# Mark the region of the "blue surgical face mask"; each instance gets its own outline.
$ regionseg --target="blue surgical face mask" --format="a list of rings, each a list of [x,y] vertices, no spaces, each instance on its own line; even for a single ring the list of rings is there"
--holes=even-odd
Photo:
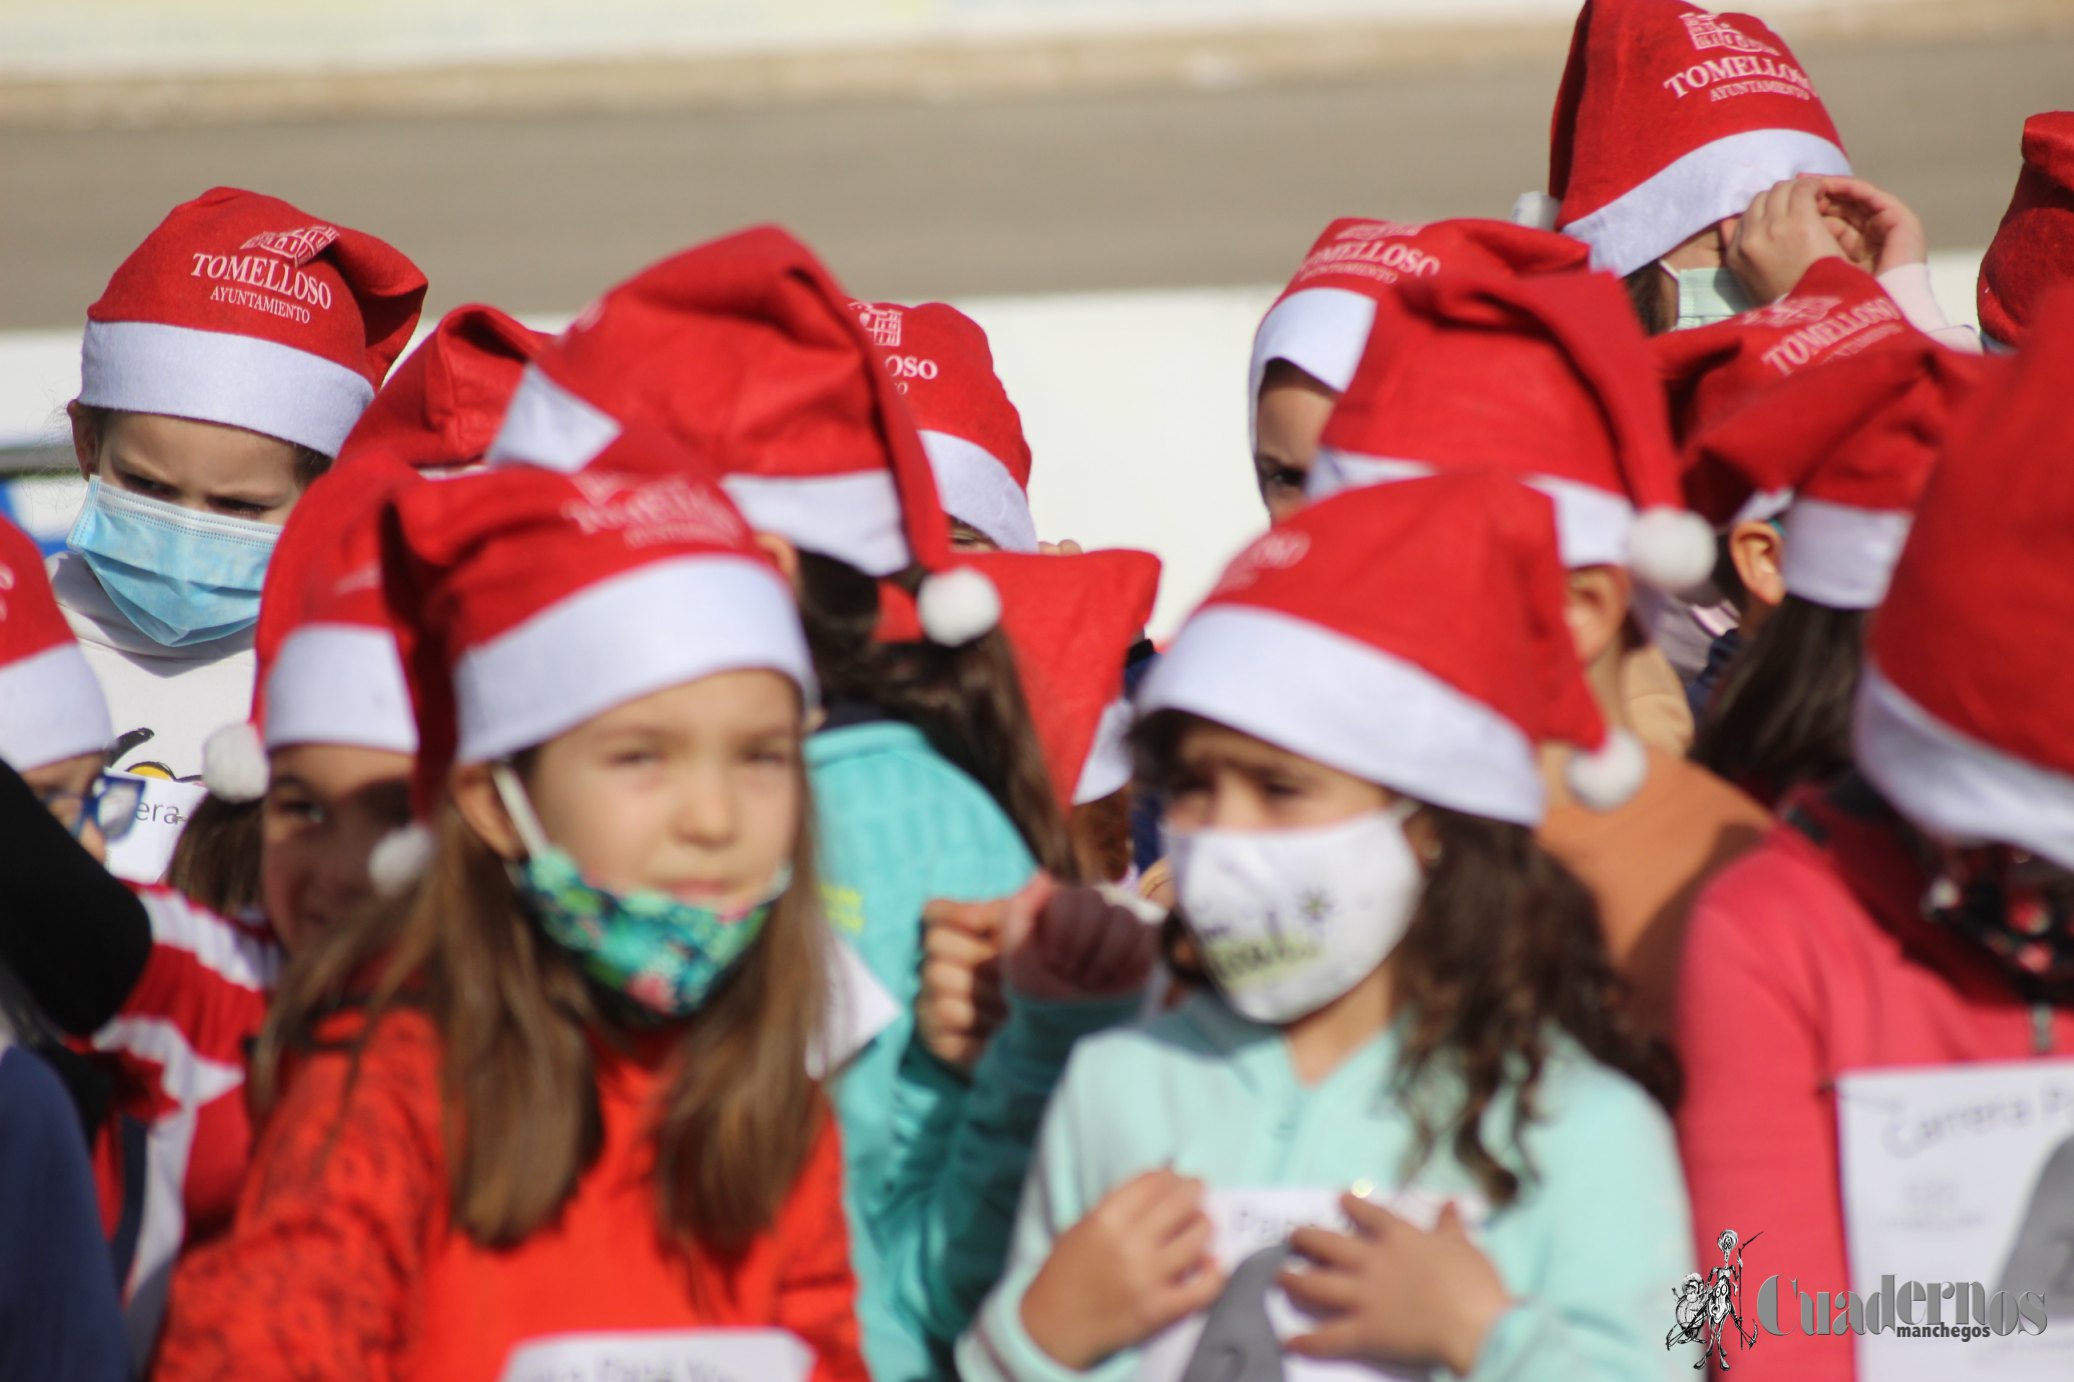
[[[778,899],[791,884],[791,868],[785,866],[755,901],[724,910],[698,905],[653,890],[619,894],[589,881],[569,853],[549,843],[514,772],[502,764],[493,769],[494,784],[527,850],[526,860],[508,866],[525,910],[549,940],[571,954],[590,978],[627,998],[658,1021],[684,1018],[700,1009],[753,946]]]
[[[274,525],[202,513],[109,487],[97,476],[90,482],[85,504],[68,537],[67,546],[83,558],[114,605],[146,636],[166,647],[182,647],[239,633],[256,623],[264,577],[280,528]]]
[[[1678,297],[1677,317],[1673,330],[1679,330],[1714,324],[1753,309],[1757,306],[1735,274],[1726,267],[1678,269],[1659,264],[1676,281]]]

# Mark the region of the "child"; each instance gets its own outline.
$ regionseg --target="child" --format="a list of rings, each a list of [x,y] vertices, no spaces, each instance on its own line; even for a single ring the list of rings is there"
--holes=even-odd
[[[1787,798],[1782,823],[1759,849],[1716,878],[1696,905],[1680,977],[1677,1038],[1690,1083],[1677,1121],[1700,1240],[1728,1228],[1764,1231],[1768,1259],[1796,1276],[1803,1291],[1878,1291],[1854,1250],[1869,1199],[1885,1207],[1893,1187],[1858,1180],[1845,1113],[1865,1099],[1896,1109],[1883,1127],[1930,1126],[1923,1102],[1900,1085],[1855,1091],[1852,1078],[1870,1071],[2027,1061],[2042,1075],[2065,1069],[2074,1031],[2074,706],[2059,688],[2074,642],[2074,576],[2065,559],[2065,534],[2074,518],[2074,458],[2064,413],[2074,381],[2074,298],[2049,301],[2017,362],[1965,414],[1930,480],[1869,637],[1852,723],[1856,775]],[[1909,1184],[1935,1188],[1941,1214],[2023,1227],[2029,1180],[2006,1161],[1992,1174],[1930,1163]],[[1855,1377],[1852,1334],[1788,1330],[1762,1342],[1769,1370],[1815,1382]],[[2052,1291],[2051,1246],[1988,1290]],[[1947,1175],[1999,1192],[1964,1205],[1943,1202]],[[1960,1280],[2000,1270],[1973,1256],[1950,1267]],[[1964,1106],[2026,1109],[1983,1091],[1979,1105],[1969,1091]],[[1763,1089],[1762,1135],[1752,1133],[1751,1090]],[[2028,1338],[1995,1339],[2012,1367]]]
[[[87,316],[80,395],[70,409],[77,462],[89,485],[85,505],[52,572],[54,586],[105,692],[118,736],[112,765],[146,778],[192,783],[200,777],[202,739],[248,703],[252,689],[251,635],[264,575],[280,525],[310,482],[322,473],[410,337],[427,286],[421,273],[391,246],[361,232],[322,223],[285,202],[237,189],[216,188],[176,208],[120,266]],[[137,881],[157,882],[199,789],[163,786],[148,792],[143,822],[115,859],[116,872]]]
[[[1640,710],[1685,711],[1674,687],[1664,699],[1639,704],[1625,675],[1629,657],[1644,641],[1630,609],[1635,576],[1661,589],[1678,590],[1705,576],[1714,548],[1705,522],[1681,508],[1676,464],[1651,356],[1616,287],[1599,274],[1528,278],[1448,275],[1409,284],[1398,293],[1324,435],[1311,495],[1438,471],[1495,469],[1552,495],[1568,582],[1567,615],[1580,662],[1606,721],[1644,733]],[[1634,983],[1633,1016],[1650,1031],[1665,1029],[1685,913],[1702,880],[1759,838],[1767,817],[1754,802],[1663,746],[1661,733],[1651,733],[1642,789],[1618,810],[1580,810],[1557,773],[1551,775],[1551,804],[1539,840],[1593,891],[1614,961]]]
[[[2009,204],[1980,266],[1977,298],[1982,335],[1990,348],[2007,353],[2023,345],[2032,317],[2053,287],[2074,277],[2074,111],[2052,111],[2034,115],[2025,122],[2021,143],[2023,166]]]
[[[1549,501],[1497,476],[1464,474],[1366,490],[1308,508],[1237,558],[1143,689],[1138,744],[1165,794],[1182,929],[1211,990],[1142,1028],[1094,1038],[1074,1058],[1046,1117],[1005,1279],[958,1350],[965,1378],[1132,1377],[1158,1331],[1207,1307],[1219,1318],[1260,1311],[1268,1283],[1240,1251],[1213,1250],[1213,1227],[1258,1211],[1316,1225],[1342,1201],[1357,1236],[1304,1227],[1290,1245],[1315,1266],[1274,1277],[1313,1316],[1288,1351],[1448,1367],[1465,1376],[1682,1376],[1690,1366],[1662,1349],[1663,1294],[1685,1274],[1684,1197],[1663,1113],[1634,1079],[1669,1094],[1669,1064],[1606,1006],[1614,981],[1582,890],[1531,841],[1544,796],[1536,740],[1579,742],[1578,779],[1615,793],[1619,766],[1566,642]],[[1429,1233],[1360,1198],[1377,1185],[1405,1212],[1416,1198],[1453,1202]],[[1262,1337],[1229,1376],[1277,1366],[1274,1340]],[[1185,1362],[1193,1348],[1184,1331],[1155,1345],[1162,1357]],[[1481,1223],[1480,1248],[1463,1235],[1464,1215]]]
[[[1588,252],[1571,238],[1490,220],[1458,219],[1425,225],[1342,217],[1326,227],[1257,329],[1253,344],[1248,396],[1257,481],[1272,522],[1282,520],[1302,505],[1304,482],[1331,407],[1350,382],[1376,319],[1377,304],[1405,281],[1451,271],[1481,271],[1532,274],[1582,271],[1587,266]]]
[[[862,1378],[840,1204],[840,1149],[806,1065],[820,1015],[822,951],[800,750],[815,687],[790,595],[723,494],[664,438],[631,430],[602,456],[592,484],[524,466],[401,489],[384,514],[385,591],[412,649],[407,664],[419,713],[418,803],[430,814],[430,867],[413,889],[361,925],[325,932],[278,1001],[256,1063],[255,1098],[274,1109],[231,1234],[184,1265],[157,1374],[493,1378],[531,1370],[682,1367],[731,1359],[744,1376]]]
[[[949,1349],[998,1273],[1038,1114],[1075,1038],[1130,1016],[1147,970],[1130,914],[1043,901],[1035,868],[1071,881],[1076,862],[997,620],[1000,597],[976,571],[956,570],[925,450],[890,373],[846,294],[807,248],[779,229],[759,228],[685,251],[614,287],[530,366],[490,455],[583,474],[622,425],[651,419],[724,468],[727,491],[791,577],[829,713],[805,749],[816,801],[828,921],[863,964],[844,1006],[880,1014],[872,1023],[848,1022],[834,1094],[846,1152],[853,1250],[867,1353],[878,1382],[947,1375]],[[995,902],[1020,897],[1014,962],[1046,971],[1047,980],[1015,1007],[969,1082],[930,1055],[915,1029],[924,911],[931,901]]]

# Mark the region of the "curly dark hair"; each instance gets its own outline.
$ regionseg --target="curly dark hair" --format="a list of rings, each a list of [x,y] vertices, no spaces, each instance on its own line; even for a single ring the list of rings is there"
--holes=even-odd
[[[1794,786],[1827,779],[1851,767],[1851,712],[1860,675],[1866,612],[1833,608],[1788,594],[1732,661],[1708,708],[1691,754],[1695,762],[1771,802]]]
[[[1416,1139],[1408,1176],[1444,1145],[1493,1205],[1510,1204],[1533,1169],[1523,1144],[1524,1130],[1538,1116],[1537,1096],[1555,1032],[1565,1033],[1595,1060],[1633,1079],[1668,1109],[1680,1097],[1682,1077],[1668,1045],[1644,1034],[1626,1015],[1627,985],[1611,965],[1592,894],[1521,826],[1426,804],[1422,810],[1439,847],[1415,915],[1392,956],[1394,993],[1410,1020],[1394,1089],[1413,1119]],[[1167,713],[1153,716],[1136,733],[1142,771],[1163,783],[1191,716]],[[1164,936],[1169,964],[1184,980],[1206,984],[1182,917],[1170,916]],[[1508,1089],[1517,1106],[1510,1147],[1494,1147],[1486,1136],[1486,1115]],[[1451,1108],[1437,1107],[1428,1091],[1459,1086],[1463,1097]],[[1429,1072],[1454,1077],[1429,1082]]]

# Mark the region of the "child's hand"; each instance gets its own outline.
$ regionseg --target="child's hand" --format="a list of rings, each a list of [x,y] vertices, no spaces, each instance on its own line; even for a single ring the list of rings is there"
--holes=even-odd
[[[1363,1199],[1347,1194],[1340,1203],[1357,1231],[1353,1238],[1322,1228],[1299,1229],[1291,1236],[1291,1248],[1319,1265],[1310,1271],[1285,1270],[1280,1282],[1296,1304],[1327,1319],[1318,1329],[1290,1341],[1290,1352],[1320,1358],[1360,1357],[1424,1365],[1443,1364],[1459,1375],[1469,1374],[1491,1328],[1513,1303],[1491,1263],[1469,1240],[1452,1204],[1445,1207],[1435,1230],[1430,1233]]]
[[[1927,240],[1919,217],[1900,198],[1860,179],[1833,176],[1807,179],[1820,187],[1820,204],[1848,258],[1876,276],[1905,265],[1928,262]]]
[[[1203,1183],[1165,1169],[1144,1173],[1116,1188],[1061,1237],[1023,1297],[1020,1315],[1029,1338],[1060,1364],[1077,1371],[1086,1369],[1119,1350],[1139,1344],[1167,1326],[1212,1304],[1224,1286],[1222,1275],[1210,1253],[1213,1227],[1202,1209]]]
[[[988,1042],[1005,1017],[1005,1003],[1001,987],[1000,954],[1005,915],[1012,898],[983,903],[932,902],[925,908],[920,992],[917,999],[917,1026],[925,1048],[949,1065],[969,1073],[976,1066]]]
[[[1131,908],[1109,902],[1094,888],[1056,886],[1046,877],[1042,893],[1027,889],[1012,900],[1006,912],[1005,973],[1013,992],[1042,1001],[1122,997],[1144,990],[1157,954],[1158,929],[1145,923]]]
[[[1760,192],[1737,223],[1725,253],[1725,262],[1757,302],[1770,303],[1790,292],[1811,266],[1822,258],[1849,258],[1822,214],[1823,180],[1796,177]]]

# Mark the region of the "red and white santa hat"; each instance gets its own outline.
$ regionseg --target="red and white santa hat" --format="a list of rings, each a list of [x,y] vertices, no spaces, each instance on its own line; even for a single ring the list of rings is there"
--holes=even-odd
[[[204,744],[204,782],[214,796],[229,801],[254,801],[266,792],[270,778],[268,751],[299,744],[332,744],[409,754],[416,751],[417,735],[394,627],[382,591],[379,522],[390,494],[421,481],[411,468],[384,456],[364,455],[319,477],[289,515],[269,564],[254,635],[255,677],[251,719],[219,728]]]
[[[0,760],[22,772],[88,753],[104,753],[114,736],[103,693],[52,593],[42,555],[32,538],[0,517]]]
[[[1575,744],[1569,783],[1587,805],[1610,808],[1631,796],[1646,775],[1646,757],[1632,734],[1608,730],[1585,683],[1563,613],[1565,583],[1550,500],[1531,489],[1489,472],[1437,476],[1349,493],[1307,508],[1257,541],[1229,565],[1209,599],[1192,615],[1139,691],[1140,714],[1171,710],[1193,713],[1427,803],[1531,827],[1543,817],[1546,791],[1536,749],[1546,740]]]
[[[977,530],[1006,552],[1037,553],[1038,539],[1028,497],[1032,464],[1020,417],[995,371],[989,342],[979,323],[945,303],[928,303],[917,306],[860,302],[852,304],[870,338],[884,353],[884,364],[906,401],[930,461],[943,508],[950,517]]]
[[[216,188],[176,208],[117,269],[102,296],[89,309],[82,353],[81,403],[123,411],[151,413],[240,427],[334,456],[414,331],[428,284],[411,260],[375,236],[324,222],[278,199],[232,188]]]
[[[1344,392],[1357,367],[1375,319],[1377,302],[1408,281],[1454,271],[1533,274],[1575,271],[1588,267],[1588,249],[1569,237],[1499,221],[1467,218],[1422,224],[1344,217],[1327,226],[1255,332],[1249,380],[1249,407],[1256,402],[1268,365],[1281,359],[1336,392]]]
[[[1712,224],[1741,215],[1759,191],[1801,174],[1850,175],[1851,168],[1839,135],[1806,73],[1782,40],[1759,20],[1744,14],[1715,14],[1682,0],[1587,0],[1578,18],[1554,114],[1548,195],[1540,216],[1528,217],[1589,244],[1595,266],[1622,277],[1650,263]]]
[[[1711,501],[1726,507],[1739,491],[1746,496],[1735,512],[1781,511],[1785,546],[1782,575],[1788,593],[1835,609],[1868,610],[1880,605],[1930,476],[1942,453],[1954,418],[1971,400],[1999,363],[1949,350],[1913,331],[1776,383],[1696,432],[1687,450],[1689,474],[1719,477],[1707,487]]]
[[[2062,289],[2042,304],[2024,350],[1966,414],[1925,492],[1885,602],[1872,621],[1854,714],[1854,752],[1859,767],[1904,817],[1932,836],[1954,843],[2002,843],[2031,851],[2064,868],[2074,868],[2074,698],[2066,694],[2066,669],[2074,663],[2074,564],[2067,561],[2067,534],[2074,529],[2074,432],[2067,427],[2066,400],[2074,394],[2074,289]]]
[[[1493,469],[1545,491],[1555,501],[1564,561],[1570,568],[1621,564],[1649,584],[1677,592],[1700,584],[1711,571],[1715,545],[1705,522],[1682,509],[1678,469],[1652,356],[1619,284],[1599,273],[1532,277],[1461,273],[1409,282],[1383,305],[1358,370],[1326,425],[1306,489],[1313,501],[1352,488],[1446,471]]]
[[[392,617],[397,619],[419,723],[418,800],[428,810],[453,764],[495,761],[539,745],[630,699],[725,671],[768,668],[794,681],[809,706],[817,697],[811,663],[790,586],[765,555],[713,472],[660,428],[630,422],[585,466],[570,473],[519,463],[402,488],[386,505],[383,534],[384,588]]]
[[[473,303],[452,310],[394,370],[337,454],[341,467],[373,454],[420,470],[443,471],[480,461],[496,434],[525,367],[551,339],[493,307]]]
[[[1102,799],[1126,786],[1133,767],[1127,741],[1132,712],[1122,693],[1126,658],[1150,619],[1161,576],[1161,561],[1150,553],[1118,549],[1063,556],[990,553],[974,555],[973,562],[1001,594],[1002,626],[1011,646],[1023,690],[1062,809]]]
[[[994,627],[999,600],[972,571],[954,569],[948,525],[919,433],[877,346],[842,289],[807,247],[781,228],[763,226],[683,251],[609,290],[528,367],[488,457],[493,464],[514,460],[574,472],[591,463],[630,421],[654,422],[724,472],[726,490],[752,526],[881,578],[916,564],[928,573],[919,601],[923,630],[939,643],[965,643]]]
[[[1932,339],[1909,324],[1899,307],[1873,277],[1840,258],[1819,259],[1784,298],[1721,322],[1649,338],[1666,393],[1674,434],[1682,444],[1701,428],[1712,425],[1789,377],[1822,365],[1899,342],[1922,346]],[[1777,511],[1745,513],[1736,511],[1748,495],[1737,493],[1738,477],[1728,474],[1718,492],[1705,474],[1687,479],[1687,501],[1719,526],[1742,517],[1764,518]]]
[[[2022,139],[2023,166],[2010,203],[1982,262],[1976,292],[1982,333],[1998,345],[2012,349],[2023,344],[2034,311],[2051,287],[2074,278],[2074,111],[2054,111],[2034,115],[2025,122]]]

